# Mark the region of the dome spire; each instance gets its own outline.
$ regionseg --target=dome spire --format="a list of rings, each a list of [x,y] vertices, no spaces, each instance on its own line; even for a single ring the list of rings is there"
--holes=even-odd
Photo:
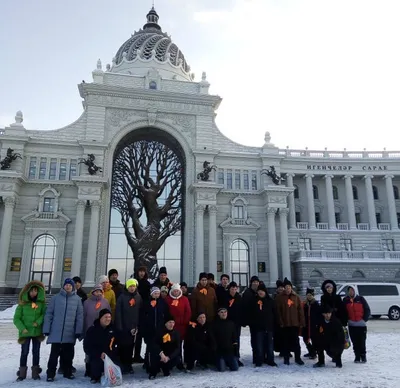
[[[147,15],[147,22],[143,27],[143,29],[156,28],[156,29],[161,30],[161,28],[158,24],[159,16],[155,10],[154,6],[154,2],[153,0],[153,5],[151,9]]]

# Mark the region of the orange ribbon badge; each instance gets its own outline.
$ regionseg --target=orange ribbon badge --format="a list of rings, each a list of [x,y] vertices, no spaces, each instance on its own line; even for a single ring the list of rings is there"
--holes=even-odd
[[[109,347],[110,351],[112,351],[112,347],[115,340],[115,337],[111,337],[113,338],[111,339]]]
[[[294,303],[291,299],[290,299],[289,298],[287,303],[290,308]]]
[[[163,338],[163,343],[170,342],[171,342],[171,340],[170,333],[169,335],[168,333],[164,335]]]
[[[190,320],[189,325],[193,328],[194,328],[198,325],[194,322],[191,322]]]
[[[173,306],[177,307],[179,304],[179,300],[173,300],[171,304]]]
[[[157,304],[157,301],[156,300],[152,300],[151,302],[151,306],[154,308]]]
[[[261,311],[262,309],[263,303],[260,299],[258,302],[259,308]]]
[[[100,308],[101,306],[101,302],[97,302],[95,306],[96,310]]]
[[[129,300],[129,303],[132,308],[135,304],[135,299],[133,298]]]
[[[322,325],[319,330],[320,333],[323,333],[324,331]]]
[[[207,289],[204,288],[200,290],[200,294],[201,293],[205,295],[207,295]]]
[[[38,305],[34,302],[33,301],[31,306],[33,309],[37,309],[38,307]]]
[[[235,299],[231,299],[229,302],[229,307],[232,307],[233,303],[234,303]]]

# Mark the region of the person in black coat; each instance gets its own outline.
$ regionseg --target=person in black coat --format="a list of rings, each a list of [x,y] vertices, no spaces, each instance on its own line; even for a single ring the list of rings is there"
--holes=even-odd
[[[278,320],[276,320],[276,324],[274,332],[274,351],[279,353],[279,357],[283,357],[284,356],[283,351],[283,331],[278,322]],[[276,282],[276,291],[274,295],[274,299],[276,299],[276,297],[284,292],[284,285],[283,281],[278,279]],[[290,356],[291,358],[291,353]]]
[[[317,368],[325,366],[325,361],[324,350],[329,355],[336,364],[336,367],[342,368],[341,356],[344,350],[345,336],[342,324],[333,313],[332,309],[328,304],[322,307],[323,320],[322,318],[319,328],[317,340],[318,362],[313,366]]]
[[[337,287],[335,282],[331,280],[325,280],[322,284],[321,289],[323,293],[321,297],[321,307],[325,307],[328,306],[332,309],[333,313],[338,320],[342,323],[342,326],[347,326],[347,313],[345,305],[341,297],[336,294],[337,290]]]
[[[235,324],[231,321],[227,319],[228,313],[226,308],[222,307],[218,309],[218,317],[213,324],[212,332],[213,340],[215,344],[216,354],[216,366],[218,371],[226,371],[226,366],[232,371],[237,371],[239,367],[237,355],[238,353],[238,344]]]
[[[82,289],[82,281],[80,277],[76,276],[72,279],[74,281],[75,285],[76,294],[81,298],[82,302],[82,304],[86,301],[88,297],[86,292]]]
[[[228,288],[230,280],[229,275],[225,274],[222,274],[220,278],[220,283],[215,289],[218,307],[222,307],[227,305],[227,301],[229,298],[229,292]]]
[[[319,303],[315,300],[314,295],[314,289],[307,288],[306,293],[306,300],[303,307],[304,311],[305,321],[306,326],[303,329],[302,335],[304,343],[307,347],[308,353],[303,356],[312,359],[316,359],[316,340],[318,333],[318,329],[322,318],[321,311]]]
[[[196,360],[202,369],[207,369],[209,365],[213,365],[215,362],[215,344],[208,324],[206,321],[206,315],[200,311],[197,318],[197,322],[190,322],[189,325],[184,343],[184,351],[185,361],[187,365],[187,370],[192,370],[194,367]]]
[[[256,349],[255,347],[254,363],[256,367],[261,367],[266,357],[266,363],[271,366],[277,366],[274,361],[273,342],[273,334],[275,326],[276,317],[275,304],[273,300],[268,293],[267,287],[263,284],[258,287],[256,299],[252,303],[250,313],[253,324],[253,329],[255,333]]]
[[[164,328],[160,330],[157,334],[150,350],[149,380],[153,380],[161,369],[164,375],[165,376],[169,376],[171,371],[181,360],[180,353],[181,355],[181,342],[179,332],[174,329],[175,323],[173,318],[169,313],[165,317],[165,323]]]
[[[89,328],[86,334],[83,345],[85,353],[88,355],[89,375],[91,379],[91,383],[99,383],[104,369],[104,361],[105,355],[109,356],[112,361],[117,365],[119,365],[118,347],[118,340],[116,336],[116,332],[112,324],[112,318],[111,311],[107,309],[102,309],[99,314],[99,318],[95,320],[94,325]]]
[[[119,274],[117,270],[115,269],[110,269],[108,272],[108,276],[109,282],[115,295],[116,300],[117,300],[124,290],[124,284],[122,284],[118,278]]]

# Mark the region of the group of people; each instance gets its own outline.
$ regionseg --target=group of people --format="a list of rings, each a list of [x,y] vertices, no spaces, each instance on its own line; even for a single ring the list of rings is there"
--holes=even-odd
[[[225,274],[220,277],[220,284],[215,283],[213,274],[201,273],[197,284],[189,295],[187,283],[172,283],[168,278],[166,268],[161,266],[157,280],[149,282],[146,267],[141,267],[123,284],[118,279],[118,272],[114,269],[99,278],[99,282],[88,295],[82,288],[82,283],[79,277],[65,279],[63,286],[59,293],[53,296],[46,308],[44,284],[35,280],[28,283],[20,293],[18,306],[15,312],[14,323],[19,333],[18,341],[21,345],[21,355],[17,381],[27,379],[27,360],[30,346],[32,342],[32,379],[40,380],[40,345],[46,336],[51,349],[46,372],[48,382],[54,381],[57,371],[68,379],[74,379],[75,370],[73,363],[76,341],[83,341],[86,368],[85,374],[93,384],[99,383],[104,369],[104,360],[107,356],[120,367],[123,374],[134,374],[132,363],[142,363],[151,381],[161,372],[167,377],[174,367],[183,371],[190,371],[197,367],[203,369],[214,367],[219,371],[229,370],[236,371],[243,365],[240,358],[240,339],[242,327],[248,326],[250,330],[253,363],[257,368],[265,364],[276,367],[274,352],[278,352],[288,366],[293,352],[295,364],[304,365],[298,336],[302,336],[308,352],[304,357],[319,360],[313,367],[323,367],[325,363],[325,351],[339,369],[343,366],[341,358],[345,343],[345,333],[344,328],[348,325],[355,355],[355,362],[366,362],[366,323],[371,312],[364,298],[355,294],[355,289],[350,287],[344,301],[336,292],[336,284],[328,279],[321,286],[323,293],[320,304],[314,299],[314,289],[307,289],[305,302],[301,301],[288,279],[276,281],[276,292],[271,296],[266,286],[257,276],[253,276],[247,289],[240,295],[238,285]],[[146,344],[145,357],[141,357],[142,341]]]

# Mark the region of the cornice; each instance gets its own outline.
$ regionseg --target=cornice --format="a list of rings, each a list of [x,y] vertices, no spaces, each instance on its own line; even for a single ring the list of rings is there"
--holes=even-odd
[[[216,183],[212,181],[208,181],[202,182],[204,181],[198,181],[200,182],[193,183],[190,187],[190,191],[193,192],[208,192],[217,193],[223,189],[224,185],[220,184],[216,184]]]
[[[232,196],[230,195],[240,196],[238,195],[245,196],[258,196],[262,194],[264,192],[260,190],[248,191],[240,190],[222,189],[219,194],[221,195],[225,195]]]
[[[25,175],[21,173],[15,172],[17,171],[7,170],[0,170],[0,181],[2,182],[6,182],[15,183],[19,185],[21,185],[27,182],[27,179]]]
[[[74,182],[76,186],[86,185],[89,184],[98,187],[106,187],[108,183],[108,179],[104,177],[92,175],[79,175],[81,176],[72,177],[72,181]]]

